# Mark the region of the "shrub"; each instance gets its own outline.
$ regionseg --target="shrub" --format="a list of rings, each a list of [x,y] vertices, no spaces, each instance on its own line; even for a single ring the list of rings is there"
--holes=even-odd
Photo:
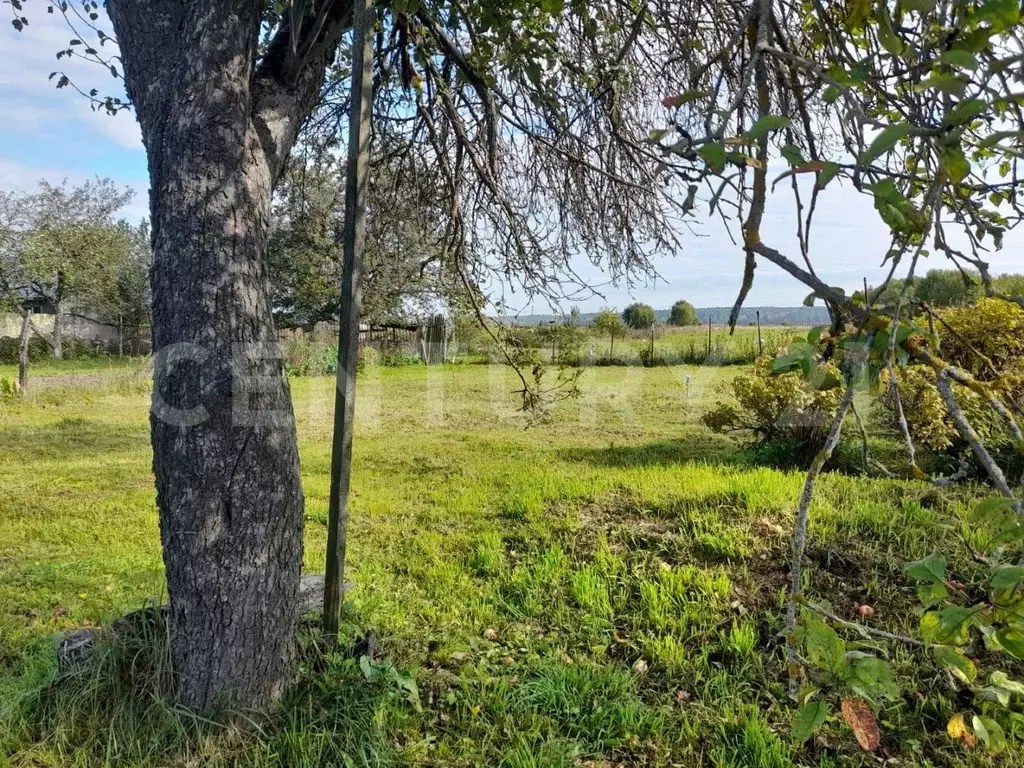
[[[962,439],[946,408],[936,387],[936,374],[931,368],[913,366],[897,373],[897,381],[908,427],[913,440],[933,452],[941,465],[940,470],[952,470],[962,466],[973,467],[976,474],[985,475],[984,470],[977,464],[969,444]],[[1019,476],[1024,467],[1024,458],[1003,421],[979,394],[965,387],[956,386],[957,401],[969,421],[995,460],[1014,477]],[[881,398],[888,427],[897,428],[894,396],[888,387]],[[1017,397],[1022,394],[1018,388]]]
[[[644,367],[659,367],[669,365],[667,359],[656,351],[652,352],[651,347],[645,346],[639,350],[639,355],[641,362]]]
[[[1024,355],[1024,309],[1017,304],[1000,299],[983,298],[973,306],[948,309],[941,313],[941,317],[952,330],[937,328],[942,340],[942,354],[950,362],[984,381],[991,381],[995,378],[991,368],[981,356],[987,357],[997,371],[1003,371],[1014,366]]]
[[[830,423],[841,396],[839,371],[829,363],[821,367],[822,373],[815,382],[806,382],[798,372],[772,374],[770,358],[761,358],[755,364],[751,372],[734,378],[731,387],[736,403],[718,402],[716,406],[701,417],[702,422],[712,430],[720,433],[739,432],[750,434],[762,445],[771,444],[777,463],[804,462],[810,459],[823,447]]]
[[[940,316],[943,322],[936,329],[941,335],[941,355],[947,362],[967,372],[990,387],[1002,399],[1024,405],[1024,309],[1013,303],[997,299],[983,298],[975,306],[945,309]],[[960,465],[977,466],[970,446],[960,436],[936,388],[936,373],[929,367],[917,364],[897,373],[897,383],[908,427],[913,440],[935,453],[943,469],[952,469]],[[979,394],[965,387],[956,386],[957,401],[993,457],[1016,477],[1024,467],[1024,461],[1004,423]],[[895,399],[891,389],[886,388],[883,398],[883,419],[888,426],[897,428]]]
[[[382,362],[382,356],[379,350],[372,346],[364,346],[359,349],[358,368],[359,371],[369,368],[380,366]]]
[[[392,352],[382,356],[382,365],[390,367],[400,367],[425,365],[424,361],[417,355],[398,352]]]
[[[20,339],[15,337],[0,338],[0,363],[9,364],[18,364],[20,355]],[[40,337],[33,335],[29,341],[29,356],[30,362],[38,362],[52,357],[52,348]]]

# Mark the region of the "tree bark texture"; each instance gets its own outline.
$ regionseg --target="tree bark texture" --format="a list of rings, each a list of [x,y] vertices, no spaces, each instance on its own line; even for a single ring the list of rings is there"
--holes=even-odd
[[[127,86],[142,130],[150,170],[153,261],[151,272],[154,385],[151,425],[157,498],[170,607],[168,618],[178,701],[194,709],[222,705],[259,708],[281,695],[291,675],[302,550],[303,503],[294,419],[271,310],[265,255],[272,193],[300,126],[316,102],[330,50],[295,77],[282,81],[270,55],[257,65],[257,49],[264,3],[242,0],[211,3],[182,0],[109,0],[108,7],[122,52]]]
[[[63,358],[63,334],[65,318],[66,313],[63,298],[59,295],[60,289],[58,280],[58,295],[55,301],[55,310],[52,335],[52,350],[53,358],[59,360]]]
[[[32,324],[30,311],[26,309],[22,309],[22,322],[20,331],[19,346],[19,356],[18,379],[19,390],[23,395],[27,393],[28,385],[29,355],[29,351],[30,333]]]

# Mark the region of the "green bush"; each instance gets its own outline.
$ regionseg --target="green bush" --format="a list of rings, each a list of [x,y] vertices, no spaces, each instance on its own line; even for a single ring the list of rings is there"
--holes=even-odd
[[[306,339],[300,339],[286,342],[283,346],[284,361],[286,373],[291,376],[319,376],[332,375],[337,372],[338,356],[336,346],[330,346]]]
[[[381,364],[388,367],[395,367],[416,366],[425,365],[424,361],[417,355],[399,352],[393,352],[382,355]]]
[[[823,446],[832,418],[841,396],[839,372],[830,364],[823,365],[818,381],[806,382],[798,372],[772,374],[770,358],[760,358],[750,373],[735,377],[730,385],[736,403],[720,402],[701,417],[702,422],[715,432],[751,434],[760,451],[769,446],[768,454],[774,464],[807,463]]]
[[[20,355],[20,340],[15,337],[0,338],[0,363],[7,364],[18,364]],[[29,340],[29,358],[31,362],[37,362],[52,357],[52,351],[48,344],[41,338],[34,336]]]
[[[639,351],[640,361],[644,367],[654,367],[669,366],[669,361],[655,350],[653,352],[649,346],[644,346]]]
[[[62,355],[64,359],[107,357],[110,352],[103,344],[97,341],[66,337],[62,344]],[[18,364],[20,355],[20,339],[15,337],[0,338],[0,364]],[[38,335],[32,335],[29,340],[29,362],[38,362],[52,358],[53,350],[49,343]]]
[[[696,310],[691,303],[684,300],[680,300],[673,305],[670,312],[668,323],[675,326],[690,326],[699,325],[700,323]]]
[[[651,306],[643,303],[633,303],[627,307],[622,313],[623,322],[630,328],[635,329],[647,329],[654,325],[655,321],[655,312]]]
[[[382,361],[382,356],[379,350],[372,346],[364,346],[359,349],[358,370],[360,371],[381,365]]]

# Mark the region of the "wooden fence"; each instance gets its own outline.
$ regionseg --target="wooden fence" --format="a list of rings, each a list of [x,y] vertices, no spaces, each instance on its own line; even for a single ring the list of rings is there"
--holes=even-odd
[[[361,324],[359,331],[359,347],[375,347],[383,354],[405,354],[419,357],[427,364],[440,364],[446,361],[448,352],[448,342],[451,337],[451,327],[442,315],[435,315],[426,322],[419,324]],[[312,329],[288,328],[279,330],[279,339],[283,342],[306,341],[333,345],[337,343],[338,323],[319,322]]]

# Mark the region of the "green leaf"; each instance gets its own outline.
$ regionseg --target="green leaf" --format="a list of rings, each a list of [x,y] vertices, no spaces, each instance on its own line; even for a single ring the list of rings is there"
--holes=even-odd
[[[894,696],[898,695],[898,689],[894,682],[890,666],[882,659],[872,656],[866,656],[857,660],[849,671],[845,678],[845,682],[862,698],[873,700],[879,695]]]
[[[993,31],[998,32],[1015,25],[1020,19],[1020,8],[1017,0],[988,0],[980,5],[976,12],[975,18],[979,20],[991,21],[993,25]]]
[[[977,671],[973,662],[969,659],[958,649],[942,646],[933,648],[933,654],[936,661],[942,666],[949,669],[957,677],[966,683],[973,682],[977,676]]]
[[[1009,707],[1012,693],[1003,687],[989,685],[978,688],[974,688],[974,692],[977,697],[985,701],[991,701],[999,703],[1002,707]]]
[[[939,73],[915,85],[913,89],[915,92],[919,93],[929,89],[934,89],[958,97],[962,97],[967,86],[967,82],[964,78],[948,73]]]
[[[990,682],[993,686],[997,686],[1017,695],[1024,696],[1024,684],[1010,679],[1006,673],[1002,671],[994,671],[990,676]]]
[[[800,148],[792,144],[786,144],[781,150],[782,155],[792,167],[797,167],[804,164],[804,159]]]
[[[794,741],[802,743],[811,737],[816,729],[825,721],[828,711],[827,703],[820,700],[806,702],[798,712],[792,727],[791,736]]]
[[[723,144],[716,142],[701,144],[696,150],[697,155],[703,158],[712,172],[719,173],[725,168],[726,160],[726,151]]]
[[[963,181],[970,173],[971,165],[960,146],[944,146],[941,150],[940,160],[943,168],[948,175],[951,182],[957,184]]]
[[[992,496],[978,503],[973,510],[973,519],[977,522],[993,522],[1013,509],[1013,503],[1011,499],[1000,496]]]
[[[779,130],[786,127],[791,124],[790,118],[776,115],[764,115],[757,120],[746,133],[746,137],[752,141],[761,138],[771,132]]]
[[[1011,138],[1019,142],[1024,138],[1024,131],[998,131],[986,137],[983,141],[979,143],[979,147],[983,149],[992,147],[1004,140],[1004,139]]]
[[[979,114],[985,111],[988,105],[983,99],[969,99],[958,103],[948,112],[943,121],[945,125],[953,125],[967,122]]]
[[[967,628],[972,615],[970,611],[959,606],[949,606],[939,611],[934,610],[925,612],[920,621],[920,633],[925,642],[960,646],[965,645],[968,639]]]
[[[808,660],[815,666],[838,676],[842,673],[846,666],[845,654],[846,650],[844,642],[830,626],[814,619],[808,619],[806,623],[805,642]]]
[[[946,64],[961,69],[974,69],[978,67],[979,63],[975,54],[965,50],[951,50],[942,54],[937,60],[939,63]]]
[[[907,573],[910,577],[920,581],[937,582],[945,582],[945,573],[946,561],[941,555],[934,553],[921,560],[909,563],[904,567]]]
[[[997,722],[991,718],[982,716],[975,715],[972,719],[972,725],[976,736],[982,743],[990,749],[997,752],[1002,750],[1006,745],[1004,732]]]
[[[947,597],[949,593],[947,588],[943,582],[931,582],[920,585],[917,590],[918,596],[925,608],[931,608],[938,604]]]
[[[819,190],[823,190],[838,173],[840,169],[839,164],[832,162],[827,162],[822,169],[817,174],[816,186]]]
[[[903,0],[903,6],[907,9],[917,11],[922,14],[930,13],[934,8],[936,4],[936,0]]]
[[[997,629],[993,636],[993,640],[1010,655],[1017,659],[1024,659],[1024,633],[1016,629],[1007,628]]]
[[[910,135],[913,129],[912,125],[905,123],[884,127],[862,154],[859,161],[863,165],[869,165],[875,160],[895,147],[900,140]]]
[[[821,337],[823,330],[823,326],[818,326],[810,329],[807,336],[807,342],[812,345],[817,345]]]
[[[939,613],[939,621],[935,637],[935,641],[942,644],[955,645],[965,645],[968,640],[968,627],[973,615],[972,611],[960,606],[953,605],[943,608]]]
[[[990,580],[992,588],[998,590],[1012,588],[1017,586],[1024,582],[1024,566],[1018,566],[1002,565],[994,569]]]
[[[903,50],[903,43],[895,33],[889,13],[886,0],[880,0],[877,7],[878,25],[878,38],[879,42],[885,50],[894,56],[898,56],[902,54]]]

